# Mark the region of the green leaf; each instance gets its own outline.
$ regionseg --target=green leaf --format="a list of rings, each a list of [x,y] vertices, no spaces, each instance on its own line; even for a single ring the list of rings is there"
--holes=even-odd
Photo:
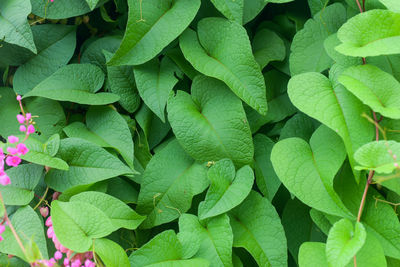
[[[252,162],[254,150],[249,126],[240,100],[220,81],[204,76],[197,76],[193,81],[191,90],[192,96],[182,91],[178,91],[175,97],[171,96],[167,104],[168,118],[174,133],[180,143],[187,153],[200,162],[215,161],[225,158],[230,158],[238,167]]]
[[[19,124],[15,116],[20,113],[20,109],[18,103],[16,100],[16,96],[11,88],[4,87],[0,87],[0,122],[1,120],[0,127],[0,135],[4,137],[20,133],[18,129],[19,128]]]
[[[362,59],[357,57],[346,56],[338,52],[335,48],[337,46],[341,43],[337,36],[337,33],[335,33],[326,38],[324,42],[325,51],[326,51],[330,58],[340,65],[347,66],[359,65],[363,63]]]
[[[169,0],[158,0],[144,1],[128,0],[129,8],[129,13],[127,27],[124,38],[119,48],[112,59],[108,63],[108,65],[140,65],[154,58],[164,48],[182,33],[189,25],[194,18],[200,6],[200,0],[179,0],[175,1]]]
[[[272,61],[281,61],[285,59],[286,53],[286,48],[282,39],[274,32],[265,28],[261,28],[255,35],[252,42],[252,47],[254,56],[257,62],[262,69],[266,66]]]
[[[43,176],[43,167],[33,164],[23,164],[15,168],[8,169],[6,172],[10,179],[12,184],[5,186],[0,186],[0,191],[3,197],[4,203],[6,205],[25,205],[29,204],[34,197],[34,190]]]
[[[151,240],[140,248],[132,253],[129,258],[131,266],[136,266],[140,267],[144,266],[159,267],[188,267],[192,266],[201,267],[209,267],[209,262],[203,259],[196,258],[188,260],[182,260],[182,246],[179,241],[176,234],[173,230],[168,230],[161,233],[156,236]]]
[[[86,115],[86,123],[88,128],[102,139],[109,144],[109,147],[112,147],[118,151],[129,166],[133,169],[134,154],[134,150],[133,139],[127,123],[123,117],[116,111],[113,108],[105,106],[91,106]]]
[[[164,123],[165,121],[164,111],[169,94],[178,81],[179,80],[175,77],[175,73],[180,73],[179,68],[168,57],[164,57],[161,62],[156,58],[142,65],[135,67],[134,72],[138,90],[141,97],[145,103]]]
[[[332,83],[329,79],[322,75],[317,73],[305,73],[291,78],[288,85],[288,94],[292,102],[299,110],[323,123],[337,133],[342,138],[345,145],[351,166],[355,166],[354,158],[354,153],[359,147],[367,142],[371,141],[374,135],[373,129],[373,125],[366,120],[361,119],[361,115],[364,113],[368,114],[369,110],[355,97],[342,86],[336,82]],[[354,172],[357,180],[359,180],[359,172]],[[331,69],[332,76],[338,69]]]
[[[226,214],[206,220],[205,222],[201,222],[196,216],[189,214],[182,214],[179,219],[179,228],[181,233],[185,232],[194,234],[198,238],[201,240],[200,247],[194,257],[203,258],[209,260],[211,266],[232,266],[232,253],[233,235],[231,227],[229,223],[229,218]]]
[[[96,8],[97,3],[98,5],[99,0],[85,0],[89,6],[92,11],[94,8]]]
[[[22,47],[26,48],[30,50],[34,53],[37,53],[31,29],[29,24],[27,20],[27,16],[31,13],[31,5],[29,0],[4,0],[0,2],[0,36],[2,40],[8,43],[15,44]]]
[[[132,113],[136,111],[140,105],[140,97],[138,91],[136,87],[135,79],[133,73],[133,66],[107,66],[108,82],[110,86],[110,91],[120,97],[119,103],[124,109],[130,113]],[[108,60],[114,55],[104,50],[102,50],[107,60]]]
[[[400,119],[400,83],[391,75],[372,65],[365,64],[367,65],[352,66],[345,70],[339,77],[339,82],[343,84],[347,89],[373,110],[383,115],[383,116],[395,119]]]
[[[67,162],[69,166],[69,171],[65,171],[52,169],[46,174],[45,180],[49,187],[61,192],[79,185],[88,185],[100,181],[126,174],[132,174],[132,171],[118,159],[102,148],[85,140],[77,138],[68,138],[62,140],[60,146],[57,156],[61,158]]]
[[[302,113],[297,113],[291,118],[287,121],[281,131],[280,136],[280,140],[281,140],[292,137],[298,137],[308,142],[318,126],[319,126],[319,122],[316,121],[306,115]]]
[[[400,162],[400,159],[396,157],[400,154],[400,143],[393,141],[389,140],[389,141],[382,140],[368,143],[361,147],[357,150],[354,156],[356,160],[361,166],[355,167],[360,170],[373,170],[379,173],[383,173],[387,174],[391,173],[395,170]]]
[[[106,266],[131,267],[129,266],[131,266],[128,258],[126,253],[122,247],[116,243],[108,239],[103,238],[101,239],[96,239],[94,242],[94,248],[95,252],[100,258],[105,265]]]
[[[55,134],[48,139],[44,145],[44,152],[48,154],[53,157],[57,154],[60,144],[60,135],[56,134]]]
[[[326,247],[324,243],[314,242],[306,242],[301,245],[299,252],[299,267],[321,266],[329,266],[325,253],[325,247]]]
[[[99,136],[87,128],[86,125],[80,122],[74,122],[63,128],[63,130],[68,137],[75,138],[80,138],[93,143],[99,146],[104,147],[110,147],[111,145],[109,144]]]
[[[366,237],[366,231],[364,227],[360,222],[356,222],[355,227],[353,227],[353,223],[347,219],[342,219],[333,225],[330,231],[327,239],[326,250],[326,254],[328,262],[333,266],[337,266],[339,267],[347,265],[353,257],[361,248],[364,245]]]
[[[248,36],[245,29],[240,25],[222,18],[205,18],[200,21],[198,25],[198,33],[188,29],[180,36],[180,46],[185,57],[198,71],[208,76],[216,78],[226,83],[234,93],[250,106],[259,112],[260,114],[265,115],[268,109],[265,94],[265,83],[259,66],[253,56]]]
[[[88,251],[92,244],[94,238],[100,238],[108,235],[116,229],[109,218],[98,208],[88,203],[78,201],[68,202],[61,202],[57,200],[52,202],[51,216],[55,234],[62,245],[76,252],[84,252]]]
[[[81,104],[96,105],[102,105],[112,103],[119,100],[119,96],[109,93],[100,93],[94,94],[102,87],[104,80],[104,75],[100,68],[90,64],[71,64],[58,69],[55,73],[40,83],[31,91],[24,96],[24,98],[34,96],[38,96],[60,101],[68,101]]]
[[[20,208],[13,214],[11,218],[11,222],[24,246],[25,247],[32,242],[34,242],[40,251],[40,252],[44,258],[48,258],[47,248],[46,241],[44,233],[43,224],[37,213],[29,206],[25,206]],[[26,260],[25,256],[15,238],[10,228],[6,226],[6,230],[2,235],[4,239],[0,244],[0,252],[12,255],[15,255],[22,259]]]
[[[346,11],[343,5],[339,3],[336,3],[328,6],[306,22],[303,29],[297,32],[294,38],[291,46],[290,63],[290,71],[292,75],[313,71],[317,72],[321,72],[330,67],[333,63],[327,54],[324,48],[324,40],[330,35],[336,32],[339,28],[346,20]]]
[[[308,205],[326,213],[349,218],[354,218],[344,205],[339,197],[334,190],[333,185],[333,179],[344,161],[346,156],[342,141],[334,132],[325,126],[321,126],[315,131],[310,140],[310,145],[302,139],[298,138],[289,138],[278,142],[272,149],[271,158],[272,164],[278,176],[287,189],[303,202]]]
[[[34,38],[37,49],[37,54],[29,58],[29,60],[19,67],[15,73],[13,81],[14,90],[19,94],[26,94],[37,85],[55,72],[61,67],[66,65],[71,58],[75,50],[76,42],[76,27],[74,26],[48,24],[43,25],[39,25],[32,28]]]
[[[245,24],[252,20],[261,12],[268,2],[273,2],[273,1],[265,0],[243,0],[243,23],[241,24]],[[275,1],[279,1],[280,0],[275,0]]]
[[[390,10],[394,12],[400,13],[400,3],[398,1],[394,0],[378,0],[383,4]]]
[[[258,134],[253,137],[255,151],[254,156],[254,160],[256,179],[256,183],[262,194],[266,197],[271,201],[273,199],[281,184],[281,183],[275,172],[273,168],[272,163],[270,158],[272,149],[275,144],[271,139],[266,136],[262,134]]]
[[[254,191],[251,191],[246,200],[239,206],[229,213],[230,220],[234,236],[233,247],[243,247],[252,255],[257,262],[259,266],[287,266],[287,248],[285,234],[278,215],[271,203],[267,199],[262,197]]]
[[[227,212],[240,204],[247,196],[250,192],[254,181],[254,175],[252,169],[247,165],[243,167],[236,172],[235,167],[232,161],[228,159],[224,159],[219,161],[208,170],[208,177],[210,181],[210,187],[208,190],[204,201],[200,202],[198,210],[200,220],[220,215]]]
[[[69,168],[68,164],[63,160],[57,157],[51,156],[46,150],[46,145],[41,142],[32,136],[30,136],[25,142],[26,146],[28,147],[29,151],[26,155],[21,155],[20,158],[29,162],[35,163],[36,164],[41,165],[60,170],[67,171]],[[20,135],[21,141],[25,136]]]
[[[190,208],[193,196],[203,192],[208,185],[206,174],[206,167],[197,163],[185,153],[176,140],[172,140],[164,149],[154,155],[144,171],[138,201],[137,211],[142,214],[149,215],[140,227],[149,228],[174,220]]]
[[[40,17],[50,19],[61,19],[78,16],[82,15],[91,11],[86,1],[80,0],[69,0],[68,2],[62,1],[56,1],[52,2],[31,0],[32,8],[32,13]]]
[[[336,50],[345,55],[357,57],[363,57],[383,55],[396,54],[400,53],[400,30],[398,26],[400,23],[400,14],[392,12],[388,10],[371,10],[355,16],[348,20],[338,31],[338,37],[342,43],[336,47]]]
[[[358,266],[373,267],[383,267],[390,266],[390,264],[387,264],[383,249],[380,243],[374,236],[372,233],[367,232],[366,239],[364,244],[361,249],[357,252],[356,256],[357,264]],[[352,260],[346,267],[354,267]]]
[[[227,0],[229,1],[223,0],[211,0],[211,1],[216,8],[227,18],[240,24],[244,23],[243,22],[243,16],[244,0]]]
[[[132,209],[127,205],[120,200],[114,197],[104,193],[92,191],[86,191],[71,197],[70,201],[75,201],[84,202],[95,206],[108,216],[115,228],[115,229],[122,228],[130,229],[132,230],[137,228],[146,217],[138,214]]]

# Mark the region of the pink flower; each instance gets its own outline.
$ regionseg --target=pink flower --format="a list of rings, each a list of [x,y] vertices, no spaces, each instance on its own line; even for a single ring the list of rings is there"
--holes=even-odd
[[[29,149],[27,148],[25,144],[21,143],[17,145],[17,153],[24,155],[28,153],[29,151]]]
[[[56,251],[54,255],[54,259],[56,260],[60,260],[63,256],[61,252],[60,251]]]
[[[16,97],[17,101],[21,101],[22,99],[23,98],[19,95],[17,95],[17,99]]]
[[[28,134],[32,134],[35,133],[35,129],[33,125],[29,125],[27,129]]]
[[[48,216],[49,212],[49,211],[48,207],[43,206],[43,207],[40,208],[40,212],[43,217],[46,218]]]
[[[54,235],[54,231],[52,226],[50,226],[47,231],[47,234],[48,238],[52,238]]]
[[[9,143],[11,143],[11,144],[19,142],[19,138],[15,136],[9,136],[8,139]]]
[[[2,176],[0,171],[0,184],[4,186],[5,186],[11,183],[10,179],[8,175],[4,173],[4,176],[3,174]]]
[[[26,121],[29,121],[32,117],[31,113],[27,113],[26,116]]]
[[[68,258],[65,258],[63,262],[63,263],[65,266],[69,265],[70,262]]]
[[[1,224],[0,225],[0,234],[2,234],[5,230],[5,226]]]
[[[9,156],[8,158],[7,156],[6,163],[9,166],[16,167],[21,163],[21,159],[17,156]]]
[[[27,128],[26,130],[26,126],[22,125],[19,127],[19,130],[22,132],[26,132]]]
[[[18,122],[21,124],[25,123],[25,117],[23,115],[19,114],[18,113],[17,118]]]
[[[49,217],[48,218],[45,223],[46,226],[48,227],[52,226],[52,223],[51,216]]]
[[[12,155],[14,155],[18,153],[17,149],[12,147],[8,147],[7,150],[8,153]]]

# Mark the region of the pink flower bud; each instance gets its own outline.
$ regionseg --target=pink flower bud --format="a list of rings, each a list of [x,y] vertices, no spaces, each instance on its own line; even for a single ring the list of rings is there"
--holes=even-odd
[[[60,192],[54,192],[52,196],[52,200],[58,200],[58,199],[61,194]]]
[[[27,129],[27,133],[30,134],[31,134],[35,133],[35,129],[33,125],[29,125]]]
[[[1,224],[0,225],[0,234],[2,234],[5,230],[5,226]]]
[[[24,155],[28,153],[29,151],[29,149],[27,148],[25,144],[21,143],[19,144],[18,144],[16,148],[17,148],[17,153],[20,154]]]
[[[81,265],[81,261],[79,259],[75,260],[72,264],[71,267],[80,267]]]
[[[17,95],[16,99],[18,100],[16,101],[21,101],[22,99],[23,98],[19,95]]]
[[[61,252],[60,251],[56,251],[54,255],[54,259],[56,260],[60,260],[63,256]]]
[[[69,265],[70,262],[68,258],[65,258],[63,262],[63,263],[65,266]]]
[[[19,142],[19,138],[15,136],[9,136],[8,139],[9,143],[11,143],[11,144]]]
[[[4,239],[1,235],[0,238],[0,242],[4,240]]]
[[[7,150],[8,153],[12,155],[14,155],[18,153],[17,149],[12,147],[8,147]]]
[[[87,267],[91,267],[92,266],[92,262],[88,259],[85,261],[85,265],[83,266]]]
[[[49,211],[48,207],[44,206],[40,208],[40,214],[45,218],[48,216],[49,212]]]
[[[26,126],[22,125],[19,127],[19,130],[22,132],[26,132],[27,128],[26,130]]]
[[[62,245],[60,247],[60,251],[63,253],[67,253],[68,252],[68,248],[67,248]]]
[[[53,238],[54,234],[54,231],[52,226],[50,226],[47,231],[47,234],[48,238]]]
[[[0,171],[0,184],[4,186],[9,185],[11,182],[10,178],[4,173],[2,176]]]
[[[32,117],[31,113],[27,113],[26,116],[26,121],[29,121]]]
[[[2,148],[0,148],[0,155],[4,155],[4,152]]]
[[[47,227],[51,227],[52,226],[52,222],[51,217],[52,216],[48,217],[45,223],[45,224]]]
[[[17,118],[18,122],[21,124],[25,123],[25,117],[23,115],[19,114],[18,113]]]
[[[9,166],[16,167],[21,163],[21,159],[17,156],[9,156],[8,158],[7,156],[6,163]]]

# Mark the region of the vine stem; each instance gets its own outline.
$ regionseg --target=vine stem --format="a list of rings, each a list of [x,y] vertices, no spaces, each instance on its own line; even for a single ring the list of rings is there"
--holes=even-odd
[[[21,240],[18,235],[9,218],[7,212],[4,201],[3,197],[0,191],[0,200],[2,207],[3,205],[4,213],[4,218],[8,226],[12,232],[17,242],[21,249],[24,254],[25,255],[26,255],[26,251],[23,245]]]

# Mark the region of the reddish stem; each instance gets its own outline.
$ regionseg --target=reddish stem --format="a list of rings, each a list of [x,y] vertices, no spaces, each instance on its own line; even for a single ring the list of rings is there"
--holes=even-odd
[[[357,5],[359,9],[360,13],[363,13],[363,9],[359,1],[360,0],[356,0]],[[365,2],[365,0],[363,0],[363,5]]]

